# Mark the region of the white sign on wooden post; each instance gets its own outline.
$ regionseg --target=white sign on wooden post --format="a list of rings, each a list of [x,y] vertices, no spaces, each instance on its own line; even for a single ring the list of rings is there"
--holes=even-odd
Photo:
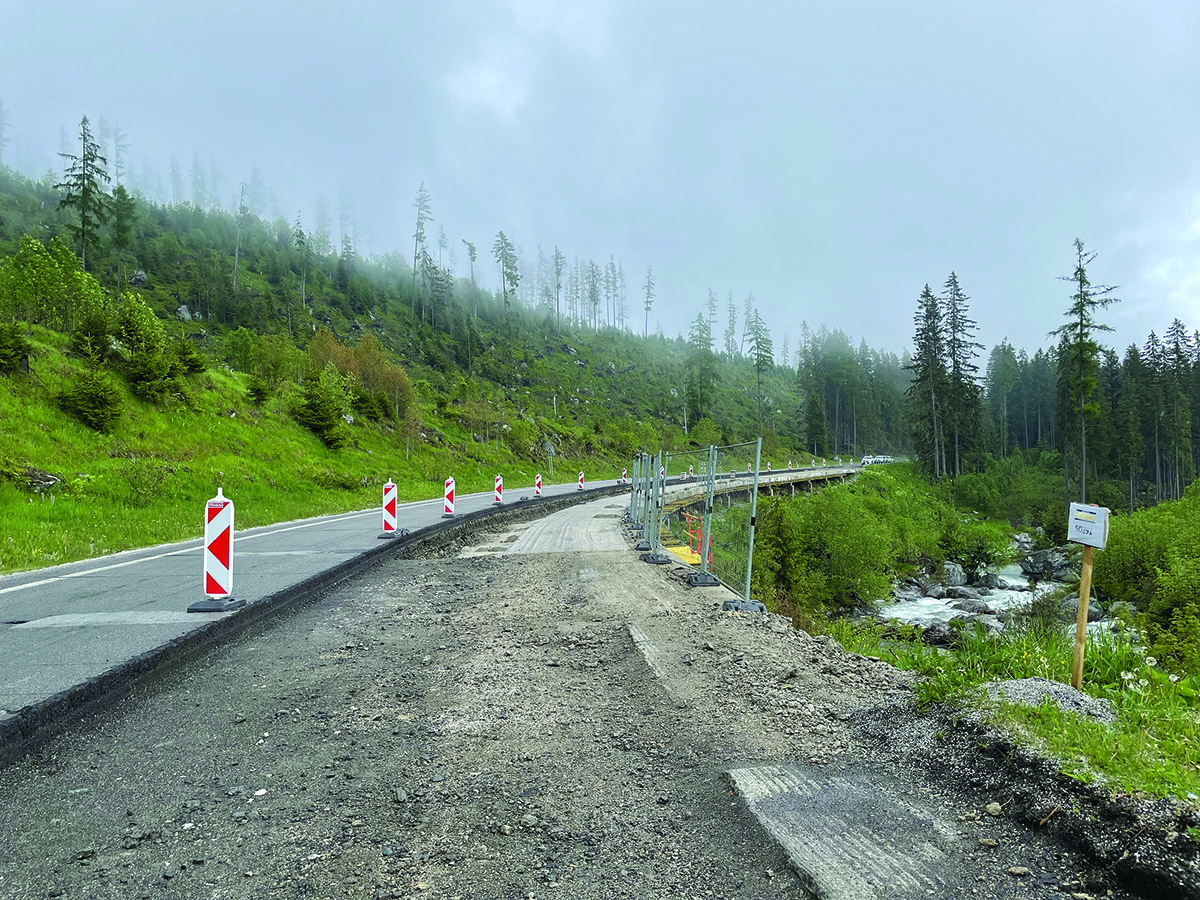
[[[1071,683],[1076,690],[1081,689],[1087,623],[1094,550],[1105,548],[1108,534],[1109,512],[1107,508],[1080,503],[1072,503],[1069,509],[1068,540],[1084,545],[1082,565]]]
[[[1069,541],[1098,549],[1104,549],[1107,540],[1109,521],[1109,509],[1102,507],[1079,503],[1072,503],[1069,510],[1068,537]]]

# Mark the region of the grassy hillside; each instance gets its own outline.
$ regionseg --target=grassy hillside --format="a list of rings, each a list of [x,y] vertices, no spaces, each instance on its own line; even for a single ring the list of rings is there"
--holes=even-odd
[[[6,525],[0,543],[0,571],[49,565],[155,543],[198,536],[202,529],[202,504],[220,487],[236,501],[240,528],[300,517],[369,507],[379,502],[381,484],[392,477],[402,501],[441,496],[444,478],[453,474],[461,492],[491,490],[495,473],[504,474],[507,486],[527,486],[540,470],[545,481],[573,481],[580,467],[592,478],[617,477],[621,463],[615,454],[598,448],[566,423],[527,423],[556,436],[564,451],[556,458],[553,479],[548,466],[520,457],[499,427],[493,440],[475,441],[470,398],[444,403],[417,401],[420,424],[409,448],[398,424],[357,419],[349,429],[349,443],[334,451],[293,418],[300,389],[292,383],[257,406],[247,392],[248,377],[219,366],[181,379],[182,394],[164,405],[141,401],[118,379],[123,411],[109,434],[91,430],[59,408],[56,399],[82,364],[70,355],[65,335],[38,327],[30,328],[31,371],[0,378],[0,508]]]

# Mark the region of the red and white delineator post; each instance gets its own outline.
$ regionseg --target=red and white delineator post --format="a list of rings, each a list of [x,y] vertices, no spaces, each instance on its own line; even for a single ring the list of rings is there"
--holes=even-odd
[[[694,468],[692,464],[689,464],[688,475],[689,479],[694,479],[695,475],[694,474]]]
[[[578,474],[578,481],[577,490],[584,490],[584,472],[580,471]]]
[[[379,535],[379,539],[394,539],[397,535],[396,529],[397,513],[397,486],[389,479],[382,488],[382,522],[383,532]]]
[[[542,477],[541,473],[537,473],[535,479],[535,497],[542,497]]]
[[[628,483],[628,470],[625,466],[622,471],[621,484],[623,485]]]
[[[503,479],[501,475],[497,474],[495,478],[494,499],[494,503],[498,504],[502,504]]]
[[[454,518],[455,496],[456,482],[452,475],[445,480],[444,493],[444,509],[443,518]]]
[[[770,461],[768,461],[766,465],[766,469],[767,473],[772,471],[772,466]]]
[[[245,605],[245,601],[232,598],[233,568],[234,504],[224,496],[222,489],[218,488],[216,497],[206,503],[203,558],[203,569],[205,600],[195,602],[188,607],[188,612],[224,612],[240,608]]]

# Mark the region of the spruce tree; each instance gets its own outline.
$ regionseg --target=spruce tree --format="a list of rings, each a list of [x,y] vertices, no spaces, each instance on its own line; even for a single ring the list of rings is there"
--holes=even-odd
[[[685,364],[687,379],[686,395],[691,414],[692,421],[698,421],[710,413],[716,383],[718,379],[715,355],[712,350],[711,326],[702,314],[698,314],[689,331],[688,344],[688,353]]]
[[[769,330],[755,307],[749,312],[748,329],[750,341],[750,355],[753,362],[756,375],[756,396],[760,433],[763,427],[763,389],[762,382],[764,373],[774,366],[774,347]]]
[[[643,337],[648,336],[648,318],[649,312],[652,307],[654,298],[654,288],[655,286],[652,269],[652,265],[648,266],[644,287],[644,293],[645,297],[644,304],[645,316]]]
[[[906,392],[906,411],[917,456],[936,479],[946,474],[945,421],[946,390],[948,379],[941,305],[927,283],[920,295],[915,323],[913,358],[907,368],[913,372],[912,381]]]
[[[415,293],[416,281],[416,276],[418,268],[418,255],[426,240],[425,226],[432,217],[430,209],[431,197],[422,180],[413,204],[417,213],[414,237],[413,276],[413,287]],[[414,295],[414,310],[416,300]]]
[[[968,316],[968,297],[961,289],[955,272],[951,272],[944,286],[943,299],[943,319],[945,327],[948,374],[946,401],[946,427],[948,438],[953,442],[952,476],[956,477],[963,472],[963,454],[975,444],[982,415],[981,394],[977,379],[978,367],[973,360],[983,345],[973,339],[978,324]]]
[[[86,257],[88,248],[99,249],[99,228],[108,221],[108,198],[103,188],[110,180],[105,167],[108,161],[100,155],[99,146],[91,132],[88,119],[85,115],[80,124],[81,154],[64,153],[60,154],[67,162],[63,181],[54,186],[64,192],[58,206],[72,208],[78,213],[79,224],[66,226],[79,242],[80,256],[84,271],[87,266]]]
[[[0,167],[4,166],[4,152],[10,142],[8,135],[8,127],[11,123],[2,101],[0,101]]]
[[[1111,294],[1117,287],[1108,285],[1092,285],[1086,269],[1098,255],[1094,252],[1087,253],[1082,241],[1077,238],[1074,243],[1076,263],[1073,273],[1059,279],[1071,282],[1075,288],[1070,306],[1065,314],[1068,321],[1050,334],[1060,338],[1064,398],[1069,402],[1074,425],[1078,426],[1080,445],[1080,502],[1086,502],[1087,451],[1087,420],[1100,414],[1095,395],[1099,367],[1100,347],[1093,335],[1099,331],[1112,331],[1111,327],[1095,321],[1095,313],[1118,300]]]
[[[559,326],[559,313],[562,282],[562,278],[566,262],[564,255],[556,244],[554,250],[553,259],[553,263],[555,282],[555,329],[557,334]]]
[[[135,214],[135,201],[122,184],[118,184],[113,191],[112,202],[112,244],[116,254],[118,274],[118,299],[125,286],[124,269],[125,256],[132,243],[132,233]]]

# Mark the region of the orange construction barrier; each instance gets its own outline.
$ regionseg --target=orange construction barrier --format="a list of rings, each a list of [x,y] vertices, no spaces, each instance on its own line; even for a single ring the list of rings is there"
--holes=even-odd
[[[701,559],[701,550],[703,538],[703,520],[701,516],[684,511],[687,531],[689,538],[689,549],[697,559]],[[710,570],[712,562],[711,539],[708,550],[708,561]]]

